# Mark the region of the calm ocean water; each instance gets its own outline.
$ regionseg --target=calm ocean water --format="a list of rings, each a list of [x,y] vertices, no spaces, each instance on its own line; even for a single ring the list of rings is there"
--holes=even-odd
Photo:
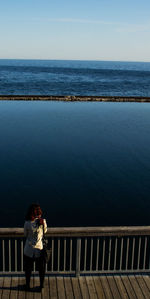
[[[0,102],[0,196],[1,200],[0,211],[0,226],[23,226],[26,209],[31,202],[39,202],[44,210],[49,226],[140,225],[149,224],[150,197],[150,186],[149,182],[150,172],[150,104],[146,103],[141,104],[135,103],[76,103],[54,102],[7,102]],[[77,61],[68,61],[0,60],[0,94],[67,95],[87,95],[150,96],[150,63],[97,62]]]
[[[120,225],[149,225],[150,197],[150,118],[150,103],[111,103],[53,102],[23,102],[0,101],[0,197],[1,201],[0,210],[0,226],[6,227],[15,226],[23,226],[25,212],[30,202],[39,202],[44,210],[49,226]]]
[[[99,95],[112,96],[150,96],[150,63],[123,62],[91,61],[57,61],[23,60],[0,60],[0,94],[6,94],[17,95],[24,94],[28,95],[32,94],[37,95],[94,95],[101,96]]]

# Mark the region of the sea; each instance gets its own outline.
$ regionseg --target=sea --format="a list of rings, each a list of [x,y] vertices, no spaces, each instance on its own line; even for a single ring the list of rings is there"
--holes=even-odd
[[[127,225],[150,225],[150,219],[149,215],[150,205],[150,103],[89,102],[29,101],[11,101],[0,101],[0,221],[0,227],[23,227],[26,211],[29,205],[34,202],[39,203],[43,210],[43,215],[47,220],[48,226],[104,226]],[[70,95],[127,96],[150,97],[150,63],[94,61],[59,61],[25,60],[0,60],[0,95]]]
[[[142,62],[123,62],[101,61],[75,61],[41,60],[0,60],[0,94],[3,95],[7,94],[14,95],[74,95],[117,96],[139,96],[150,97],[150,63]]]

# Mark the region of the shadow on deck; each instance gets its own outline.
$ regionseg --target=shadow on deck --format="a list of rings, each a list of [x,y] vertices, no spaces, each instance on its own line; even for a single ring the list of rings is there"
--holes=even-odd
[[[31,280],[31,289],[29,292],[25,292],[24,288],[25,282],[25,278],[20,276],[16,277],[12,276],[6,277],[0,277],[0,299],[4,298],[8,298],[12,299],[16,298],[20,299],[27,298],[47,298],[70,299],[74,298],[81,299],[79,298],[92,299],[105,298],[107,299],[112,298],[116,299],[121,298],[150,298],[150,277],[147,275],[104,275],[100,276],[81,276],[78,278],[69,276],[65,277],[59,276],[46,276],[45,281],[45,286],[41,293],[38,288],[39,284],[39,279],[37,276],[33,276]]]

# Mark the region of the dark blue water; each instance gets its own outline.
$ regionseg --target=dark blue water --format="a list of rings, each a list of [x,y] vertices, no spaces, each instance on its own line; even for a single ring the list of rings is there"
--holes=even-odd
[[[145,225],[150,224],[150,185],[149,181],[150,175],[150,103],[91,103],[41,102],[7,102],[0,102],[0,197],[1,201],[0,210],[0,226],[23,226],[26,209],[31,202],[39,202],[44,210],[49,226],[120,225]]]
[[[0,60],[0,94],[20,95],[81,95],[128,96],[142,96],[146,97],[150,96],[150,63],[123,62],[85,61],[62,61],[18,60]]]

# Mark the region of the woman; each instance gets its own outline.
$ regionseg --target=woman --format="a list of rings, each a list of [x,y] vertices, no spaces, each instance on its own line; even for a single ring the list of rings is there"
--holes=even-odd
[[[32,204],[29,208],[27,212],[26,219],[24,226],[24,234],[26,238],[26,241],[24,249],[25,274],[26,278],[26,289],[29,290],[30,288],[30,280],[31,274],[33,267],[33,262],[35,261],[37,265],[39,271],[40,281],[40,289],[42,289],[44,285],[45,267],[45,262],[42,256],[43,243],[42,240],[43,236],[43,232],[46,233],[47,229],[47,227],[46,220],[42,218],[42,211],[39,205],[37,204]]]

